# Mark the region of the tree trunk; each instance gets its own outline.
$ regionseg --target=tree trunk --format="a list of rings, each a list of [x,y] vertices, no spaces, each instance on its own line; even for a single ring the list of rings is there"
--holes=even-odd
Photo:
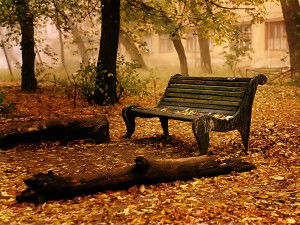
[[[209,46],[209,39],[204,37],[203,34],[203,29],[196,24],[194,24],[196,28],[197,27],[198,27],[196,30],[198,34],[198,41],[200,49],[200,60],[202,72],[210,74],[212,74],[212,69],[210,53]],[[198,16],[194,13],[198,11],[197,7],[197,3],[195,0],[191,0],[191,5],[190,5],[192,13],[196,19],[197,17]]]
[[[89,57],[87,52],[86,49],[84,41],[81,36],[80,32],[76,25],[72,22],[68,20],[68,23],[71,29],[72,34],[74,38],[74,42],[77,46],[79,52],[82,59],[82,64],[85,66],[87,66],[89,62]]]
[[[60,46],[60,51],[61,63],[67,74],[68,76],[68,71],[67,66],[65,60],[65,54],[64,45],[63,38],[63,34],[60,28],[58,27],[57,26],[58,30],[58,35]]]
[[[147,69],[147,66],[144,60],[142,55],[139,51],[139,50],[134,43],[134,41],[124,30],[120,29],[120,37],[119,35],[120,42],[125,48],[128,53],[129,53],[132,61],[139,65],[140,68]]]
[[[180,67],[182,75],[188,76],[188,66],[185,51],[180,38],[178,34],[176,32],[169,35],[172,41],[178,55],[180,63]],[[166,12],[159,10],[161,11],[159,11],[161,15],[159,17],[155,17],[155,20],[161,21],[159,22],[163,24],[162,26],[167,30],[171,28],[169,27],[176,27],[175,22],[170,19],[167,14]],[[139,2],[139,3],[143,10],[149,13],[156,13],[156,11],[154,8],[150,7],[146,4],[143,2]]]
[[[11,64],[7,51],[7,49],[6,49],[4,41],[1,41],[1,42],[0,46],[2,47],[4,54],[7,64],[11,77],[12,82],[13,80],[13,73]]]
[[[300,32],[300,8],[299,1],[297,0],[280,0],[284,19],[285,21],[287,36],[288,44],[289,46],[290,64],[295,76],[294,78],[296,78],[300,79],[300,40],[299,36]]]
[[[21,29],[21,33],[22,37],[21,39],[22,61],[22,65],[21,72],[22,80],[21,89],[27,91],[37,90],[37,81],[35,77],[35,59],[34,44],[35,46],[34,37],[34,25],[33,23],[34,17],[29,8],[28,1],[24,0],[17,0],[16,4],[19,11],[18,15],[18,19]]]
[[[181,73],[183,76],[187,76],[189,75],[188,70],[187,60],[185,52],[184,47],[180,38],[178,35],[175,35],[175,37],[171,37],[172,41],[178,55],[180,63],[180,67]]]
[[[62,65],[67,72],[67,68],[65,62],[65,53],[64,49],[63,34],[61,28],[61,22],[58,15],[58,11],[56,9],[55,14],[55,22],[54,20],[57,29],[58,31],[58,35],[60,47],[60,56]]]
[[[212,70],[210,54],[209,45],[209,40],[207,38],[203,38],[200,33],[199,35],[198,33],[198,40],[200,48],[200,52],[201,64],[202,72],[210,74],[212,74]]]
[[[117,91],[117,86],[116,67],[119,36],[120,22],[120,0],[101,0],[102,23],[101,30],[101,36],[99,53],[97,65],[97,77],[96,84],[99,88],[95,92],[93,99],[97,105],[113,105],[118,102]]]
[[[31,143],[42,141],[53,140],[64,140],[68,141],[78,139],[92,139],[98,143],[109,142],[109,125],[107,120],[105,116],[101,116],[96,118],[74,119],[56,120],[40,121],[6,125],[0,127],[0,148],[5,149],[13,147],[18,144]]]
[[[117,168],[107,171],[100,171],[96,174],[90,175],[82,175],[75,177],[63,177],[55,175],[51,171],[45,174],[41,173],[37,174],[30,178],[24,181],[28,188],[17,197],[18,203],[27,202],[33,202],[38,204],[43,203],[49,200],[70,199],[79,196],[95,193],[106,190],[126,189],[134,185],[147,185],[165,182],[170,182],[178,180],[189,180],[195,178],[215,176],[229,174],[234,171],[237,172],[243,172],[252,170],[256,166],[238,159],[229,159],[221,164],[208,156],[204,156],[176,159],[169,159],[159,160],[149,159],[139,156],[135,159],[135,163],[128,166]]]
[[[35,67],[37,71],[38,74],[40,72],[38,71],[43,71],[44,69],[44,63],[42,59],[41,55],[37,46],[35,46],[35,50],[37,57],[36,61],[36,65]]]

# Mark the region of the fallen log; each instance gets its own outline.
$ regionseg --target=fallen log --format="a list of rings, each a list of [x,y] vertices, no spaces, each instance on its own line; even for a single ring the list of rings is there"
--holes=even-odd
[[[98,117],[78,119],[78,118],[65,119],[61,120],[34,121],[16,124],[12,124],[0,127],[0,148],[5,149],[13,147],[19,144],[29,143],[33,143],[41,141],[54,140],[64,140],[69,141],[79,139],[93,139],[97,143],[109,142],[109,124],[105,116],[98,116]]]
[[[96,174],[90,175],[83,175],[76,177],[65,177],[56,175],[52,172],[36,174],[24,181],[28,188],[15,198],[19,203],[28,202],[33,202],[37,204],[43,203],[49,200],[70,199],[79,196],[91,194],[106,190],[115,190],[126,189],[134,185],[139,185],[143,184],[147,185],[165,182],[170,182],[178,180],[189,180],[195,178],[215,176],[228,174],[232,172],[243,172],[252,170],[255,166],[240,159],[232,159],[222,162],[218,162],[211,157],[207,156],[203,156],[177,159],[167,159],[161,160],[147,159],[138,155],[133,164],[127,166],[106,171],[101,171]]]

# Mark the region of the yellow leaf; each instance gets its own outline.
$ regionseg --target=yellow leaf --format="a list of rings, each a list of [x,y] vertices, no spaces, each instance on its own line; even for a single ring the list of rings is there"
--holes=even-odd
[[[36,127],[32,127],[28,128],[28,130],[29,132],[34,131],[38,131],[38,128]]]
[[[272,179],[278,181],[283,181],[285,178],[281,176],[277,175],[273,175],[275,176],[271,176]]]
[[[296,220],[292,218],[288,218],[287,220],[286,218],[286,223],[291,224],[295,224],[296,222]]]
[[[128,215],[130,210],[129,208],[125,208],[123,212],[125,214],[123,215]]]
[[[202,183],[202,181],[201,180],[197,180],[190,183],[193,187],[194,186],[201,185]]]
[[[146,189],[144,185],[141,185],[139,189],[139,191],[142,195]]]
[[[73,204],[72,206],[73,208],[78,210],[79,209],[82,207],[78,204]]]
[[[184,190],[188,188],[188,184],[184,184],[186,185],[180,185],[181,188],[184,189]]]
[[[246,217],[242,219],[243,222],[250,221],[255,221],[262,220],[262,218],[258,217]]]
[[[260,198],[265,199],[269,198],[269,195],[265,194],[264,195],[260,195]]]

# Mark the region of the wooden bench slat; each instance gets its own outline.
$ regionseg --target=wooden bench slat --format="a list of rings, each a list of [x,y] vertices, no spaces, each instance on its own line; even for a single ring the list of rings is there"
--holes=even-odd
[[[251,79],[252,78],[234,77],[208,77],[190,76],[183,76],[179,75],[177,76],[175,75],[171,77],[171,80],[184,80],[182,81],[191,80],[195,80],[212,81],[219,81],[232,82],[236,81],[241,82],[245,82],[249,83]]]
[[[172,102],[172,104],[183,103],[189,103],[194,104],[197,108],[198,104],[199,106],[204,105],[211,105],[226,106],[236,106],[236,107],[240,105],[240,102],[222,101],[217,101],[213,99],[214,100],[206,99],[190,99],[178,98],[166,97],[161,101],[167,103],[168,101],[167,105],[170,102]]]
[[[236,111],[236,109],[231,111],[227,111],[223,109],[222,110],[212,109],[208,109],[200,108],[202,109],[189,107],[182,106],[184,107],[176,106],[167,106],[161,105],[156,108],[160,108],[164,109],[167,108],[174,111],[178,111],[193,110],[200,113],[205,114],[212,114],[229,115],[234,115],[234,114]]]
[[[198,115],[188,115],[182,114],[179,112],[184,110],[178,110],[178,111],[177,115],[173,110],[169,110],[166,108],[144,108],[138,107],[138,108],[131,109],[133,113],[137,113],[139,116],[148,118],[147,117],[149,116],[154,117],[152,116],[163,117],[167,117],[171,119],[186,121],[192,121],[198,117],[201,112],[200,111]]]
[[[168,87],[168,89],[170,88],[185,89],[202,90],[206,90],[221,91],[229,93],[235,94],[235,92],[241,93],[239,92],[244,92],[246,91],[246,87],[236,87],[222,86],[218,86],[200,85],[186,84],[170,83]]]
[[[193,94],[195,93],[190,94],[178,92],[170,92],[168,91],[165,95],[165,97],[175,97],[180,98],[182,97],[188,99],[200,99],[207,100],[224,101],[236,102],[240,103],[242,99],[242,97],[236,97],[217,95],[213,95],[210,93],[200,95],[198,94]]]
[[[199,89],[199,87],[195,88],[186,88],[174,87],[170,87],[167,89],[167,93],[190,93],[200,95],[211,94],[209,95],[224,96],[241,97],[243,97],[244,93],[246,89],[244,87],[243,90],[235,91],[213,90],[215,89]]]
[[[248,83],[249,82],[245,82],[241,81],[242,82],[236,81],[232,82],[224,81],[220,81],[216,80],[214,81],[196,80],[183,80],[175,79],[170,81],[171,84],[185,84],[202,85],[216,86],[233,87],[247,87]]]
[[[197,108],[205,109],[220,110],[232,111],[237,112],[235,111],[239,108],[235,106],[223,106],[217,105],[201,104],[197,104],[197,105],[192,103],[186,102],[176,102],[176,104],[170,104],[170,102],[167,102],[167,103],[163,101],[164,102],[161,102],[160,106],[169,107],[175,107],[180,106],[180,107]]]

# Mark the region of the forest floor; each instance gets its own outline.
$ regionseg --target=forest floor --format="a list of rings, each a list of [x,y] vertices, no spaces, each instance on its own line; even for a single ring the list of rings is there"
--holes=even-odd
[[[74,101],[52,86],[44,86],[37,93],[22,93],[19,88],[8,83],[1,83],[0,91],[7,94],[7,99],[16,103],[17,109],[8,116],[0,118],[0,126],[7,126],[11,123],[20,123],[37,120],[92,117],[104,114],[109,120],[111,142],[103,144],[96,144],[88,140],[80,140],[67,143],[58,141],[52,142],[48,141],[34,144],[25,144],[6,150],[0,150],[0,224],[120,224],[285,224],[300,224],[300,86],[262,86],[258,88],[253,108],[250,142],[250,150],[246,152],[241,143],[241,139],[237,131],[223,133],[213,132],[211,136],[209,154],[219,160],[238,157],[254,164],[256,169],[243,173],[233,173],[216,177],[173,182],[147,186],[135,186],[127,190],[107,191],[70,200],[50,201],[38,206],[30,203],[18,204],[15,199],[25,188],[24,180],[34,174],[51,170],[58,175],[70,175],[80,173],[90,173],[122,166],[133,163],[135,157],[141,155],[152,158],[178,158],[198,156],[197,144],[193,134],[190,123],[170,121],[170,138],[164,140],[161,135],[162,131],[158,119],[137,119],[136,131],[131,139],[121,139],[126,129],[121,114],[122,107],[128,102],[138,102],[144,106],[155,106],[155,98],[151,96],[140,99],[135,97],[128,98],[115,106],[103,107],[88,104],[78,99],[74,108]]]

